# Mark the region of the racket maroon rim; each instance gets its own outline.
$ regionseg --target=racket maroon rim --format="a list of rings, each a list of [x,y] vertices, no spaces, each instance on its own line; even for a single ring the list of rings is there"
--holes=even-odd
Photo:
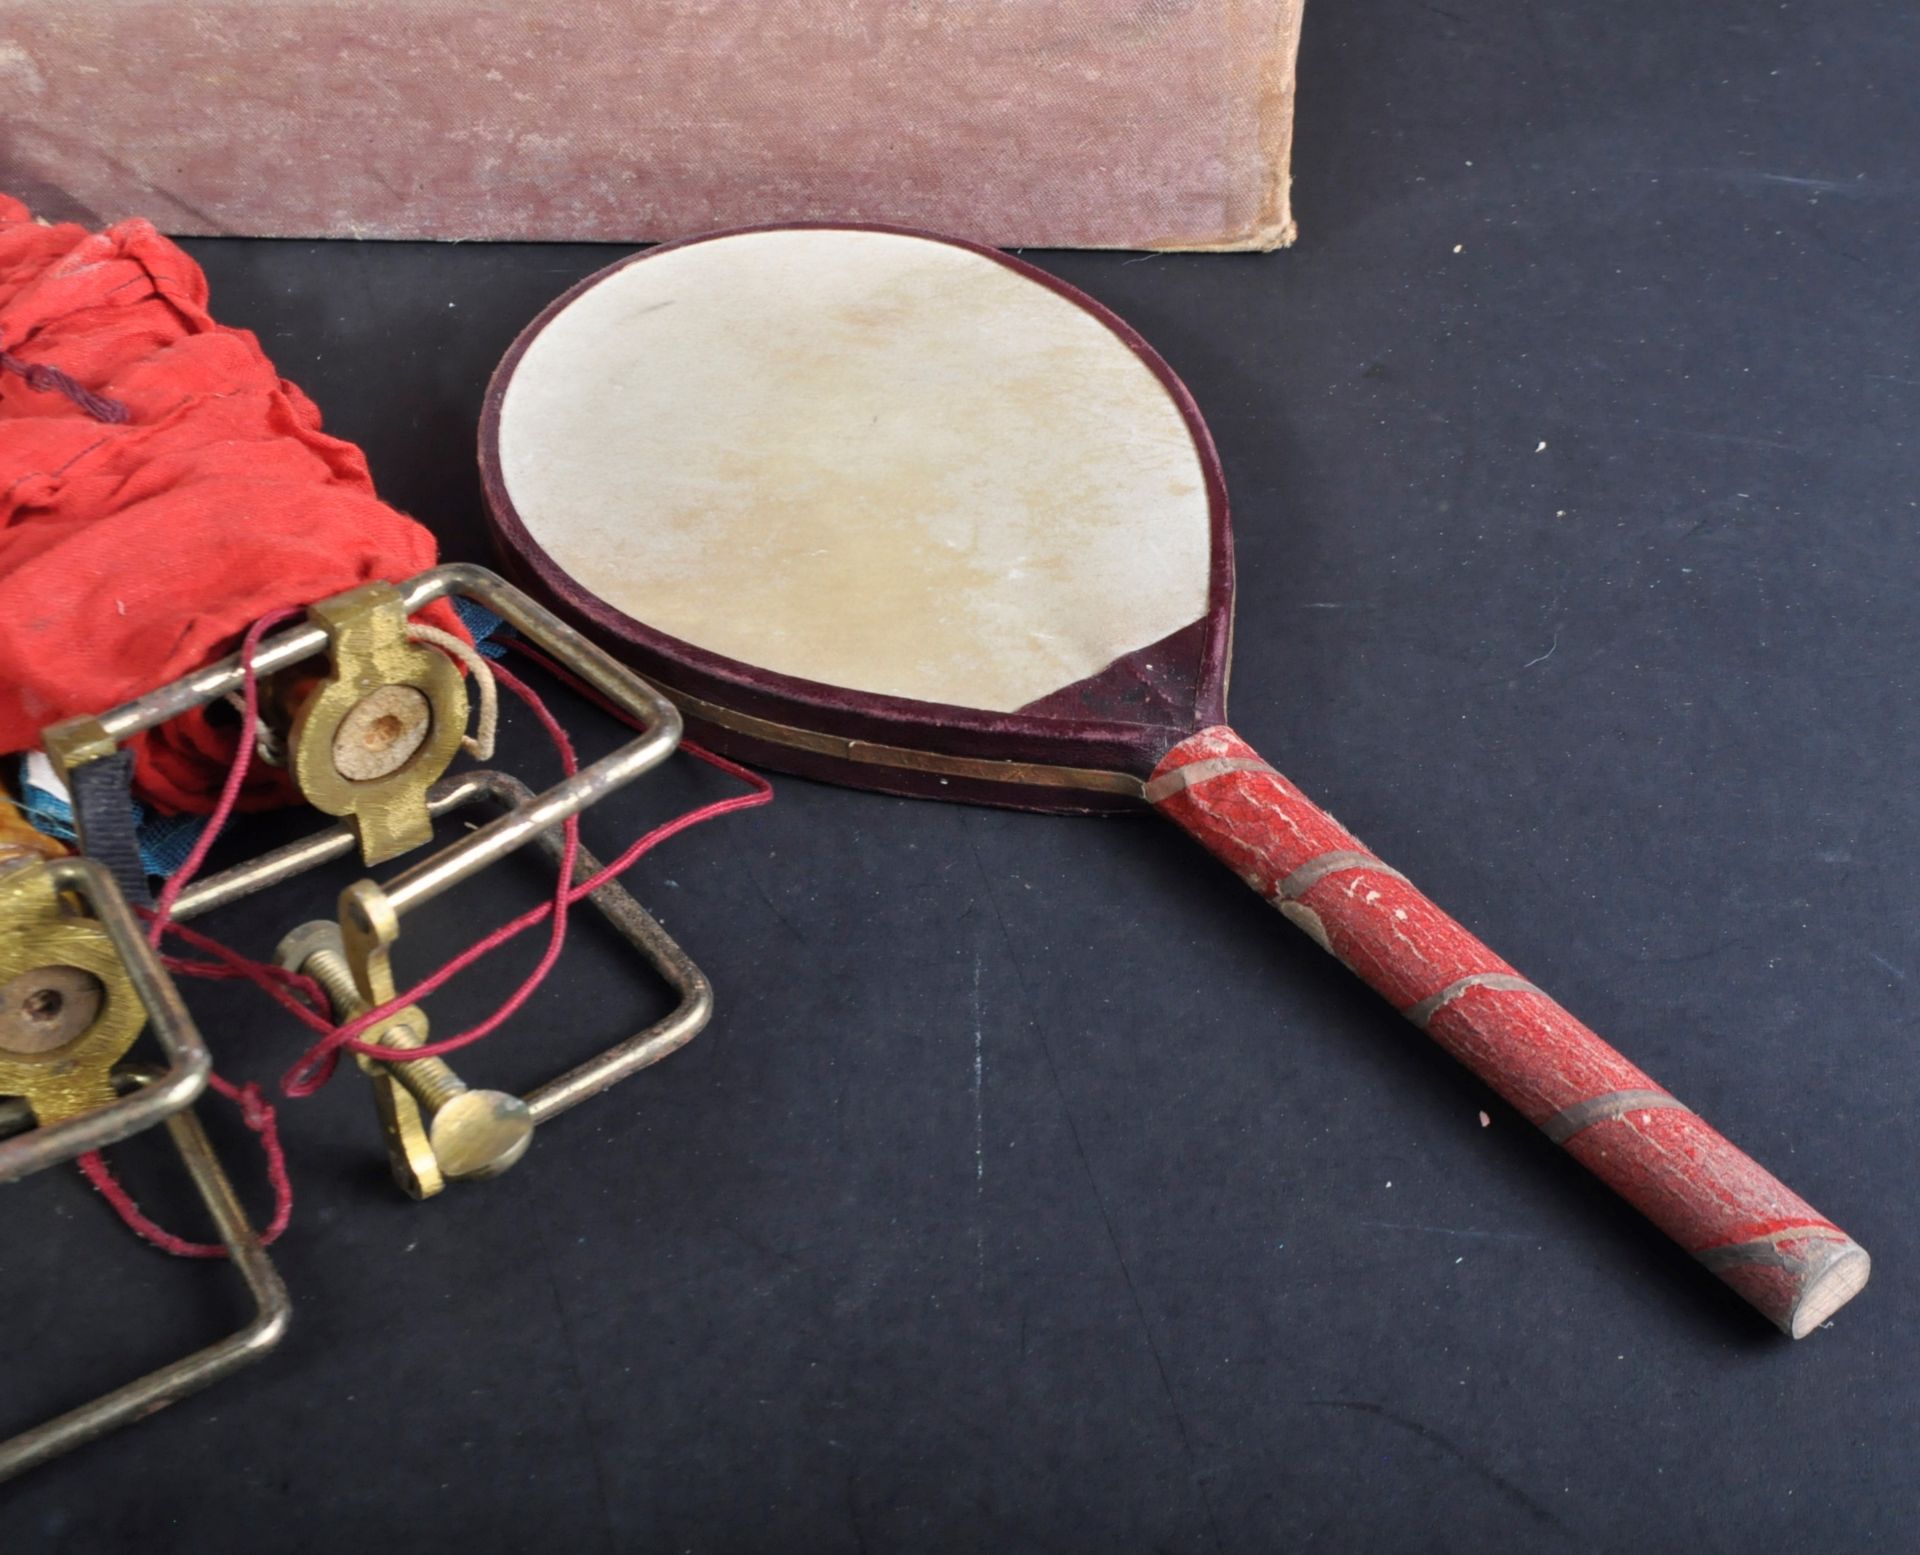
[[[702,740],[755,763],[870,790],[1069,812],[1138,808],[1144,800],[1129,784],[1145,780],[1166,750],[1196,729],[1224,723],[1234,597],[1232,535],[1225,479],[1212,437],[1191,393],[1171,367],[1139,333],[1097,299],[1025,260],[974,242],[897,225],[819,221],[742,226],[658,244],[592,273],[555,298],[520,332],[489,379],[479,423],[479,470],[491,528],[506,571],[523,587],[675,699]],[[1066,692],[1139,683],[1143,666],[1197,634],[1197,666],[1191,707],[1165,718],[1107,719],[1034,711],[1035,705],[1004,713],[857,691],[774,672],[715,653],[651,627],[599,598],[559,566],[531,534],[508,493],[499,457],[500,411],[515,369],[532,343],[576,299],[614,274],[663,253],[741,236],[792,230],[879,232],[939,243],[983,256],[1045,287],[1091,314],[1121,340],[1166,388],[1194,441],[1207,493],[1210,554],[1207,609],[1200,621],[1121,657]],[[856,761],[742,730],[742,720],[863,747]],[[966,767],[988,762],[1043,769],[1054,777],[997,780],[941,770],[943,759]],[[1112,775],[1120,783],[1079,785],[1058,775],[1078,772]],[[872,752],[890,750],[927,758],[932,765],[876,759]],[[731,714],[731,722],[716,723],[705,711]]]

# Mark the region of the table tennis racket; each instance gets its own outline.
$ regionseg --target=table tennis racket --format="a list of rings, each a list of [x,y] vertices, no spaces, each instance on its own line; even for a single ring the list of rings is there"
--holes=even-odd
[[[1095,301],[1021,260],[964,242],[878,227],[801,226],[726,233],[650,249],[583,281],[533,320],[496,370],[483,410],[480,463],[495,532],[509,569],[544,602],[648,676],[680,705],[698,736],[741,760],[866,789],[1070,813],[1151,807],[1181,827],[1554,1140],[1789,1335],[1803,1337],[1866,1284],[1867,1252],[1500,958],[1261,758],[1225,724],[1234,578],[1228,504],[1218,459],[1193,397],[1143,339]]]

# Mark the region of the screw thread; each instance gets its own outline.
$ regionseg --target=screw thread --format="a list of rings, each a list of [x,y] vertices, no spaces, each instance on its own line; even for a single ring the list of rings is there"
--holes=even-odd
[[[381,1060],[421,1106],[429,1119],[439,1108],[470,1089],[442,1058]],[[368,1009],[345,958],[331,949],[320,948],[308,955],[300,970],[321,985],[338,1017],[352,1017]],[[381,1045],[399,1048],[423,1046],[423,1038],[406,1023],[393,1023],[378,1035]]]
[[[470,1090],[445,1061],[438,1057],[388,1062],[387,1066],[419,1103],[429,1120],[442,1106]],[[383,1037],[383,1041],[391,1042],[395,1032],[406,1028],[395,1028]]]
[[[298,970],[318,983],[327,995],[337,1018],[349,1018],[367,1008],[359,992],[349,966],[343,957],[331,950],[316,949],[304,959]]]

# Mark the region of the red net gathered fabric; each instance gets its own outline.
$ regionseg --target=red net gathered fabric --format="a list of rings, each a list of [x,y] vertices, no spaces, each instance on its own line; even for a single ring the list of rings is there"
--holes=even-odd
[[[77,225],[37,225],[20,202],[0,193],[0,348],[11,371],[0,372],[0,754],[32,748],[48,723],[102,711],[168,682],[233,649],[249,623],[278,608],[306,604],[374,579],[402,580],[436,561],[436,542],[424,527],[377,499],[362,451],[322,431],[319,410],[296,386],[280,378],[252,333],[218,324],[207,312],[207,282],[198,264],[145,220],[130,220],[94,234]],[[136,793],[165,812],[208,812],[235,755],[235,731],[200,712],[178,719],[136,742]],[[256,763],[239,807],[254,810],[292,799],[284,774]],[[51,386],[56,373],[126,411],[122,422]],[[462,630],[444,601],[422,614],[444,630]]]

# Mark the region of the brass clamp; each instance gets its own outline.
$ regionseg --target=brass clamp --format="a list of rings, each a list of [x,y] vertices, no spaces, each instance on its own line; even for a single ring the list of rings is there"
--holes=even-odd
[[[111,879],[99,865],[85,858],[18,859],[0,865],[0,1098],[0,1181],[12,1181],[164,1123],[256,1303],[256,1316],[239,1332],[0,1443],[0,1482],[210,1384],[273,1348],[285,1330],[289,1308],[284,1292],[190,1108],[207,1084],[211,1060],[194,1024]],[[126,1065],[121,1062],[149,1024],[168,1062],[164,1067]]]
[[[330,673],[298,700],[287,735],[290,766],[301,795],[322,813],[349,818],[368,864],[383,862],[432,840],[432,825],[423,800],[427,786],[447,769],[458,750],[469,714],[462,676],[445,654],[408,641],[408,611],[394,585],[375,582],[309,606],[309,618],[328,632]]]
[[[212,1059],[189,1013],[110,876],[92,859],[67,857],[35,861],[19,859],[0,869],[0,1096],[15,1099],[11,1109],[0,1105],[0,1118],[28,1131],[0,1139],[0,1183],[10,1182],[139,1133],[190,1106],[206,1087]],[[148,1084],[127,1095],[116,1095],[110,1075],[149,1023],[167,1064]]]
[[[308,925],[283,941],[282,954],[324,985],[342,1018],[393,998],[391,952],[406,914],[532,841],[559,860],[565,820],[662,762],[679,744],[681,716],[661,694],[488,570],[454,563],[397,585],[371,584],[310,607],[308,622],[267,637],[250,656],[266,720],[286,739],[287,764],[304,798],[340,821],[313,836],[187,886],[173,916],[193,918],[352,852],[375,864],[432,841],[434,818],[478,802],[501,813],[383,885],[361,880],[342,894],[340,924]],[[104,867],[84,857],[0,859],[0,1183],[13,1180],[164,1123],[254,1300],[255,1316],[235,1334],[0,1444],[1,1481],[218,1380],[278,1344],[291,1310],[285,1293],[190,1107],[209,1082],[211,1056],[146,936]],[[674,1012],[522,1097],[470,1089],[439,1060],[365,1060],[397,1180],[418,1198],[436,1193],[448,1178],[491,1176],[519,1159],[538,1125],[680,1047],[707,1024],[712,992],[698,968],[616,880],[599,886],[588,899],[680,997]],[[445,654],[411,640],[408,617],[452,593],[486,605],[637,721],[645,732],[538,795],[508,774],[480,771],[444,776],[466,727],[468,694]],[[126,740],[244,687],[247,671],[237,654],[111,711],[47,729],[44,745],[64,774],[114,754]],[[426,1042],[426,1012],[409,1005],[367,1033],[380,1044],[401,1049]],[[166,1061],[159,1068],[121,1062],[149,1026]],[[575,884],[601,867],[583,848],[576,853]]]
[[[503,813],[383,884],[362,880],[341,896],[338,941],[299,930],[282,945],[281,960],[317,977],[342,1019],[392,999],[396,990],[389,959],[406,914],[533,840],[559,858],[561,822],[664,761],[680,742],[681,715],[664,696],[507,582],[475,565],[449,563],[398,585],[370,584],[312,606],[307,623],[269,636],[251,655],[264,709],[284,725],[289,768],[303,797],[341,822],[318,835],[190,885],[175,905],[175,918],[194,917],[355,849],[372,865],[431,841],[434,815],[483,800]],[[396,1181],[415,1198],[437,1194],[446,1179],[493,1176],[520,1158],[535,1126],[684,1043],[705,1024],[712,999],[703,976],[622,886],[610,881],[590,899],[682,997],[675,1014],[522,1099],[470,1088],[437,1059],[365,1061]],[[485,605],[635,720],[645,732],[539,794],[498,772],[444,777],[464,733],[469,704],[461,676],[443,653],[409,639],[409,617],[435,600],[456,594]],[[112,754],[124,740],[243,687],[246,671],[237,654],[112,711],[47,730],[47,749],[65,769]],[[414,1006],[395,1013],[366,1036],[379,1045],[410,1048],[427,1042],[427,1015]],[[598,870],[580,853],[576,882]]]
[[[677,997],[672,1012],[520,1096],[468,1088],[442,1060],[360,1060],[370,1079],[395,1181],[411,1196],[421,1200],[441,1192],[445,1181],[496,1176],[523,1155],[533,1129],[683,1047],[708,1024],[713,1006],[712,986],[691,958],[617,879],[598,886],[586,899]],[[316,977],[343,1018],[394,997],[389,958],[401,921],[392,907],[393,891],[362,880],[341,894],[342,925],[323,920],[297,927],[280,942],[280,964]],[[197,917],[352,852],[354,833],[342,823],[189,886],[176,905],[176,917]],[[436,819],[480,804],[501,812],[504,820],[522,814],[537,796],[521,780],[505,773],[480,769],[445,778],[427,793],[428,810]],[[418,1047],[427,1041],[428,1019],[418,1006],[407,1006],[367,1033],[368,1040],[391,1046]],[[554,863],[563,858],[564,842],[558,825],[534,832],[531,838]],[[574,884],[590,879],[602,866],[589,849],[576,850]]]

